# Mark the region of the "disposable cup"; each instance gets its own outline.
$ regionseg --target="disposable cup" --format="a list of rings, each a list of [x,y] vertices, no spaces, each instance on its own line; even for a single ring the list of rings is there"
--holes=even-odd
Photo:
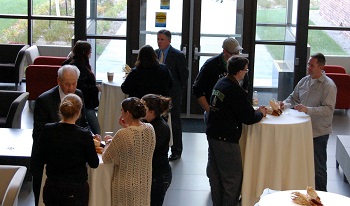
[[[114,73],[112,72],[107,72],[107,76],[108,82],[113,82]]]

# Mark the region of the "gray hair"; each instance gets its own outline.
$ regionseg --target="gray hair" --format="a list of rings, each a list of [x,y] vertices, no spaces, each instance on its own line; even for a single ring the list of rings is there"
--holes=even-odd
[[[75,72],[77,76],[78,79],[80,75],[80,71],[76,66],[72,65],[65,65],[61,67],[60,67],[58,71],[58,76],[61,80],[63,78],[63,74],[66,72],[70,71],[71,72]]]
[[[168,38],[166,39],[171,40],[171,32],[169,30],[163,29],[161,31],[160,29],[157,33],[157,35],[162,34],[163,34]]]

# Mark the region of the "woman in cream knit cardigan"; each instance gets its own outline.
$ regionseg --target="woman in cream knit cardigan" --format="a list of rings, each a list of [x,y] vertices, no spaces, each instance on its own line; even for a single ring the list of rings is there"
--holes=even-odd
[[[150,200],[152,177],[152,159],[155,146],[155,133],[151,124],[141,122],[140,118],[144,117],[146,113],[146,109],[139,99],[134,97],[126,98],[122,103],[122,114],[118,121],[124,128],[118,130],[114,137],[109,136],[105,136],[106,142],[113,140],[107,145],[102,157],[105,164],[106,163],[114,163],[114,169],[112,181],[112,205],[117,206],[139,206],[143,205],[146,206],[150,205]]]

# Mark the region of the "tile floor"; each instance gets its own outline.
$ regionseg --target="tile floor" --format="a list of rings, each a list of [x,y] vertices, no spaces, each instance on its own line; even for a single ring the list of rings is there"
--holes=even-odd
[[[167,193],[164,205],[171,206],[208,206],[212,205],[208,180],[206,176],[207,150],[207,143],[205,133],[188,133],[184,132],[183,137],[184,151],[181,159],[171,163],[173,171],[173,178],[172,183]],[[333,132],[330,136],[327,152],[328,152],[328,191],[350,197],[350,186],[343,181],[343,174],[341,170],[336,169],[335,157],[336,135],[350,135],[350,111],[336,110],[334,114],[333,127]],[[25,182],[22,187],[19,197],[18,206],[30,206],[34,205],[34,199],[31,187],[31,182]],[[29,108],[27,103],[23,112],[22,119],[22,128],[32,128],[33,121],[32,119],[33,111]],[[23,89],[24,85],[22,84],[19,90]]]

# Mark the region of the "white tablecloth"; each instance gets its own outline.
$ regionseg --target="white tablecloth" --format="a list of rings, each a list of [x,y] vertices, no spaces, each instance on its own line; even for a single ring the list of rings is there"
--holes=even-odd
[[[89,196],[89,206],[110,206],[111,204],[111,186],[113,170],[113,164],[104,164],[102,160],[102,156],[99,154],[100,163],[98,167],[99,168],[94,169],[88,168],[88,181],[90,189]]]
[[[251,206],[258,202],[260,196],[265,188],[270,188],[276,190],[305,189],[307,185],[314,187],[313,139],[312,134],[311,121],[309,116],[291,109],[288,114],[284,113],[279,117],[268,115],[260,122],[256,124],[243,126],[241,141],[240,141],[244,170],[242,190],[242,202],[243,206]]]
[[[303,194],[307,194],[305,190],[292,190],[288,191],[282,191],[267,195],[262,198],[259,203],[259,206],[301,206],[292,202],[291,198],[291,194],[293,191],[297,191],[302,193]],[[321,201],[324,206],[341,206],[350,205],[350,198],[337,194],[328,192],[318,191],[317,192],[318,196],[320,197]]]
[[[122,127],[119,124],[119,118],[121,114],[121,103],[127,96],[122,91],[120,87],[124,80],[123,77],[123,73],[114,73],[114,82],[110,82],[104,81],[101,86],[101,91],[100,102],[98,110],[98,119],[101,129],[101,136],[104,136],[105,132],[112,132],[115,134],[116,131]]]
[[[100,162],[98,168],[92,170],[89,166],[88,169],[88,176],[89,190],[90,188],[89,195],[89,206],[110,206],[111,204],[111,186],[113,171],[113,164],[104,164],[102,160],[102,154],[98,154]],[[43,194],[43,188],[45,184],[46,178],[46,171],[44,166],[40,195],[39,204],[39,206],[44,206],[42,192]]]

